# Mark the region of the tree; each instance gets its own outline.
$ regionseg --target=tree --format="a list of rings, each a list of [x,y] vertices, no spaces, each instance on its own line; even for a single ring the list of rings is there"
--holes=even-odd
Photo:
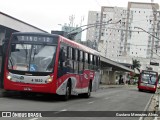
[[[133,69],[137,68],[139,72],[141,70],[139,69],[141,66],[140,61],[139,61],[135,59],[136,60],[132,60],[133,68]]]

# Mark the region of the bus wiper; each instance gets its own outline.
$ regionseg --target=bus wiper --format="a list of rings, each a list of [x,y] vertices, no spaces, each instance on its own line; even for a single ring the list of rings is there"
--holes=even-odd
[[[12,60],[13,62],[11,55],[9,59],[9,60],[11,64],[11,68],[13,69],[13,64]]]
[[[27,44],[25,49],[24,44],[21,44],[26,54],[25,55],[25,59],[27,63],[28,50],[27,52]]]
[[[34,49],[33,58],[33,62],[36,54],[37,54],[35,50]]]

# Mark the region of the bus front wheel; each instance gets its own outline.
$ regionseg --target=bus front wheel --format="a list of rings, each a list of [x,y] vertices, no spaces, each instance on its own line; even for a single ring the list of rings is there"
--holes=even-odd
[[[143,90],[139,89],[137,89],[141,92]]]

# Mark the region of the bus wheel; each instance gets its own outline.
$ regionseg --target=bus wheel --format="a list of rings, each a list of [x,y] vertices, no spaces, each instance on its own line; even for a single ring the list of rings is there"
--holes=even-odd
[[[3,90],[2,93],[2,97],[8,97],[9,95],[9,91],[5,90]]]
[[[66,87],[66,91],[65,95],[62,96],[63,100],[66,101],[70,98],[71,94],[71,84],[72,83],[68,82]]]
[[[139,89],[137,89],[141,92],[143,90]]]
[[[88,92],[83,94],[83,95],[85,98],[89,98],[91,95],[91,90],[92,86],[91,81],[88,87]]]

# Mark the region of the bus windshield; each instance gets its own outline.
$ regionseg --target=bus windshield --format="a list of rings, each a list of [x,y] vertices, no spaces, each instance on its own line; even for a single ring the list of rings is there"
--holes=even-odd
[[[34,72],[51,72],[53,71],[53,67],[55,59],[56,46],[42,45],[44,44],[40,45],[30,44],[12,43],[11,46],[11,48],[8,59],[8,69],[11,70],[21,71]]]
[[[152,84],[156,84],[156,74],[149,74],[143,73],[142,76],[142,80],[141,78],[142,82]]]

